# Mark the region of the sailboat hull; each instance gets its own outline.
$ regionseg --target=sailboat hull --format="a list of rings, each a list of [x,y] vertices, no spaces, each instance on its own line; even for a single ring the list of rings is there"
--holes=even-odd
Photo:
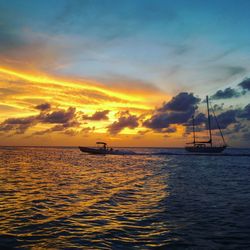
[[[185,147],[185,150],[189,152],[196,153],[220,153],[224,151],[226,147],[227,146],[216,147],[210,146],[212,147],[199,147],[191,146],[189,147]]]

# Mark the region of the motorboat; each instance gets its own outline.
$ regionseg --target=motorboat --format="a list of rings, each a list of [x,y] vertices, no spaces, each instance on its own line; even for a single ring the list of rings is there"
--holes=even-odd
[[[103,142],[96,142],[97,146],[98,147],[85,147],[79,146],[80,151],[85,153],[99,155],[122,155],[129,154],[131,155],[136,154],[135,152],[131,151],[120,150],[116,150],[111,147],[109,147],[108,148],[107,143]]]

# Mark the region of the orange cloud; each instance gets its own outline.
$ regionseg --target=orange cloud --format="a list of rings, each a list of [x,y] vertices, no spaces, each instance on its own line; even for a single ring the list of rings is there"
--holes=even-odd
[[[84,113],[86,117],[90,117],[97,111],[109,110],[110,111],[107,115],[107,119],[99,120],[88,119],[87,121],[77,119],[82,123],[70,130],[67,130],[68,126],[62,125],[42,124],[38,122],[32,123],[32,126],[19,126],[18,129],[28,135],[42,135],[47,133],[38,133],[41,131],[55,132],[60,133],[61,131],[65,132],[61,137],[70,136],[76,137],[82,135],[87,135],[85,128],[91,128],[91,138],[94,139],[99,134],[107,134],[103,137],[108,138],[107,127],[117,120],[116,114],[119,112],[129,110],[132,115],[140,116],[151,112],[157,104],[163,101],[165,96],[157,90],[141,83],[137,83],[132,84],[129,90],[119,85],[116,87],[114,83],[110,84],[103,84],[99,82],[86,79],[77,79],[61,77],[57,77],[42,73],[17,70],[4,67],[0,67],[0,97],[1,95],[0,108],[1,112],[0,117],[0,123],[4,122],[8,119],[24,121],[29,117],[39,116],[36,107],[46,103],[52,104],[52,112],[61,109],[67,110],[70,106],[76,108],[77,112]],[[120,134],[136,134],[139,128],[126,128]],[[16,137],[25,143],[24,139],[20,139],[20,135],[13,135]],[[5,126],[6,132],[9,125],[7,122]],[[18,126],[12,125],[14,129]],[[33,142],[37,140],[32,139]]]

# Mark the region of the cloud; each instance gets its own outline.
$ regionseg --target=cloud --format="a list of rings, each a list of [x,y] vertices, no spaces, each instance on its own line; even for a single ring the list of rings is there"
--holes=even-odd
[[[245,106],[244,109],[239,112],[238,113],[238,117],[243,118],[249,120],[250,120],[250,104],[249,104]]]
[[[123,112],[119,112],[120,116],[118,120],[118,121],[113,122],[112,124],[108,126],[108,132],[111,134],[117,134],[123,130],[123,129],[127,127],[128,128],[133,129],[139,126],[139,121],[138,123],[139,118],[137,116],[133,115],[132,115],[127,111]]]
[[[37,124],[38,123],[37,118],[36,116],[28,116],[30,117],[18,118],[11,118],[7,119],[3,122],[0,125],[0,132],[9,132],[14,131],[15,134],[21,134],[25,133],[27,129]]]
[[[32,135],[43,135],[48,133],[57,132],[63,132],[64,130],[65,134],[72,135],[73,135],[73,132],[71,131],[74,131],[74,135],[75,133],[76,132],[74,130],[69,130],[69,128],[76,127],[77,127],[81,124],[79,122],[75,121],[68,121],[68,122],[61,124],[56,125],[51,128],[44,130],[33,133]]]
[[[199,125],[202,124],[203,124],[207,122],[207,118],[205,114],[203,113],[199,113],[195,118],[195,124]]]
[[[106,110],[102,111],[96,111],[92,116],[84,115],[81,117],[86,120],[98,121],[103,120],[107,120],[109,119],[108,116],[107,116],[110,111],[109,110]]]
[[[204,126],[207,122],[207,118],[205,114],[203,113],[199,113],[198,115],[194,116],[194,120],[195,130],[196,132],[200,132],[200,131],[204,130]],[[191,117],[185,125],[184,123],[185,129],[185,133],[183,134],[188,134],[192,132],[193,130],[193,120]]]
[[[215,94],[210,97],[210,99],[218,100],[219,99],[228,99],[236,97],[240,97],[242,94],[242,92],[238,92],[238,91],[230,87],[229,87],[224,90],[218,90]]]
[[[40,120],[45,123],[66,123],[68,122],[74,117],[75,113],[75,108],[71,107],[69,107],[67,111],[63,110],[55,111],[54,112],[43,115],[42,114]]]
[[[181,125],[185,127],[185,134],[191,133],[192,129],[192,117],[197,109],[197,106],[200,101],[200,99],[196,97],[191,93],[180,93],[172,98],[169,102],[165,103],[159,108],[155,110],[151,117],[143,122],[143,126],[151,129],[157,132],[167,133],[176,132],[173,130],[172,132],[173,125]],[[216,116],[221,129],[231,128],[231,125],[234,125],[234,129],[238,132],[244,128],[244,126],[242,123],[242,119],[250,120],[250,103],[242,109],[237,108],[235,109],[230,109],[223,112],[223,105],[219,107],[220,113]],[[195,121],[196,131],[201,131],[208,128],[207,121],[207,115],[203,113],[199,113],[195,117]],[[211,115],[211,129],[214,130],[218,129],[218,127],[215,118]]]
[[[250,119],[250,104],[248,104],[242,109],[236,108],[238,109],[230,109],[220,113],[217,116],[216,114],[217,120],[221,129],[226,129],[230,127],[230,125],[235,125],[229,129],[231,130],[227,133],[243,132],[243,129],[247,126],[241,122],[243,122],[242,118],[243,119],[246,119],[248,122]],[[202,129],[198,126],[205,124],[207,129],[208,127],[207,121],[207,117],[204,113],[199,113],[195,118],[195,126],[196,124],[198,130]],[[211,129],[213,130],[218,129],[218,127],[215,118],[211,114]],[[187,125],[191,127],[192,126],[192,122],[190,119]]]
[[[233,110],[228,110],[224,112],[223,112],[216,116],[220,127],[221,129],[225,129],[230,125],[236,123],[237,123],[237,121],[236,119],[239,112],[239,110],[237,109]],[[215,119],[212,115],[211,118],[211,129],[218,129],[218,127],[216,123]]]
[[[247,78],[245,79],[241,82],[237,85],[239,86],[245,90],[250,91],[250,78]]]
[[[229,87],[223,90],[218,90],[215,94],[210,97],[210,99],[218,100],[221,99],[225,99],[236,98],[246,94],[246,91],[250,91],[250,78],[246,78],[236,86],[240,87],[240,88],[244,90],[242,90],[238,89]]]
[[[81,129],[81,132],[86,133],[88,133],[92,131],[92,133],[95,129],[95,126],[91,127],[85,127]]]
[[[219,104],[221,105],[217,104],[214,104],[213,107],[214,111],[222,111],[224,107],[224,103]]]
[[[149,119],[144,122],[143,124],[145,127],[150,128],[158,132],[162,132],[164,133],[168,131],[168,127],[173,124],[185,124],[190,118],[194,113],[193,111],[189,112],[166,112],[158,113],[154,115]]]
[[[47,124],[51,123],[54,124],[58,124],[53,127],[42,131],[39,131],[32,134],[34,135],[41,135],[47,133],[58,131],[63,131],[71,127],[76,127],[80,125],[80,124],[76,119],[76,115],[75,108],[70,107],[66,110],[60,110],[54,111],[49,113],[48,110],[41,110],[41,107],[39,107],[41,111],[38,115],[18,118],[9,118],[3,121],[0,125],[0,132],[5,133],[14,132],[14,134],[24,134],[29,128],[33,127],[39,123]],[[45,106],[49,107],[47,106],[49,105],[44,105]]]
[[[199,113],[198,115],[194,116],[194,122],[195,126],[205,125],[203,124],[207,123],[207,118],[205,114],[203,113]],[[193,120],[191,117],[185,125],[188,127],[186,128],[191,127],[193,126]]]
[[[45,103],[35,106],[35,110],[36,109],[43,111],[48,110],[51,108],[51,104],[47,103]]]
[[[150,118],[145,121],[144,121],[143,125],[148,128],[150,128],[158,132],[164,132],[162,133],[168,132],[168,128],[173,124],[181,124],[183,125],[187,123],[189,119],[193,116],[196,109],[197,109],[197,105],[200,101],[200,99],[196,97],[191,93],[181,92],[170,100],[169,102],[165,103],[163,103],[163,106],[158,109],[157,108],[155,112]]]
[[[163,106],[158,110],[161,111],[179,111],[183,112],[188,111],[197,107],[196,105],[200,102],[200,99],[194,96],[193,93],[181,92],[170,100],[168,103],[163,104]]]

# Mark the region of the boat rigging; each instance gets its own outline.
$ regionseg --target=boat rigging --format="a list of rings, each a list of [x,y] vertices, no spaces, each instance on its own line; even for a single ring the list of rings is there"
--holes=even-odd
[[[195,125],[195,120],[193,115],[192,120],[193,140],[194,141],[186,144],[192,144],[192,146],[187,146],[185,147],[186,151],[196,153],[220,153],[226,149],[227,145],[226,145],[224,137],[213,108],[211,107],[213,115],[214,115],[215,121],[220,132],[221,137],[223,141],[223,145],[221,146],[217,146],[213,145],[213,141],[211,127],[211,119],[210,112],[209,101],[208,96],[206,96],[207,110],[208,119],[207,120],[208,122],[207,127],[208,125],[209,136],[209,140],[207,141],[198,141],[196,140]]]

